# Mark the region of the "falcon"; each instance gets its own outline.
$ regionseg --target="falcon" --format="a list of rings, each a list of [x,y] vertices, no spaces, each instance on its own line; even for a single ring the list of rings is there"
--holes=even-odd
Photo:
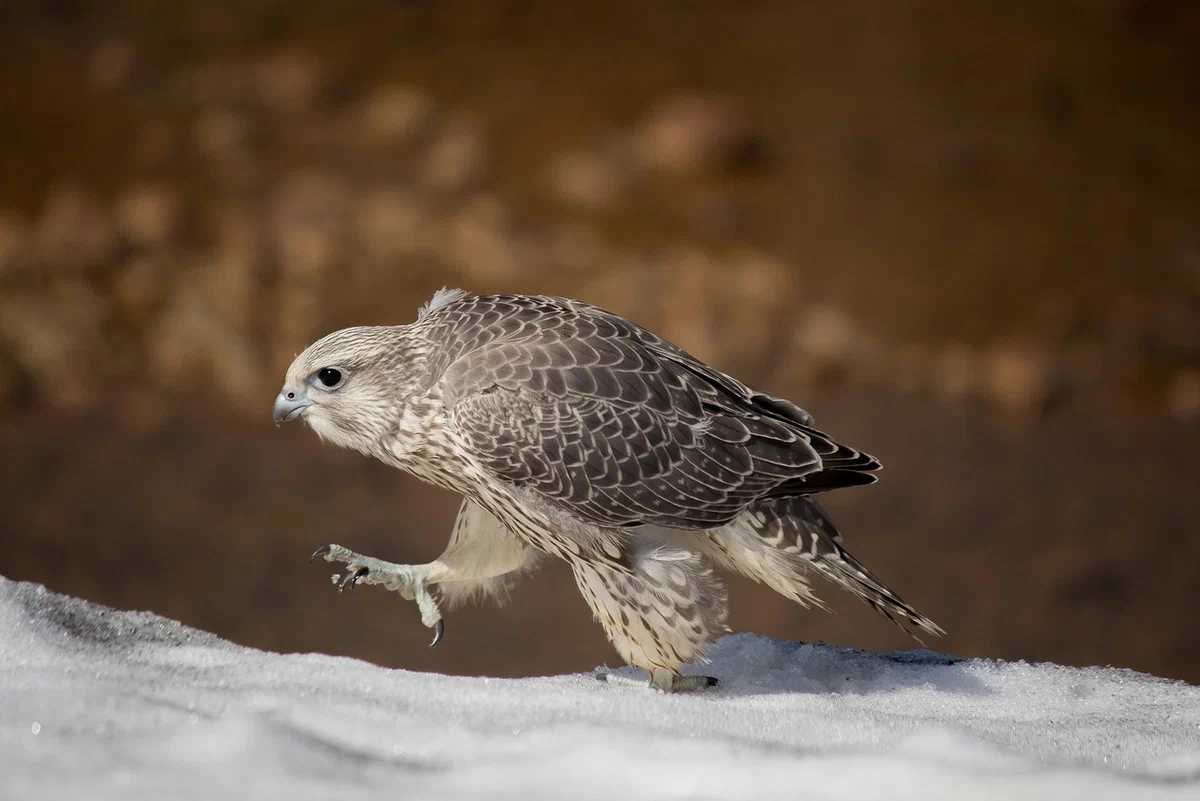
[[[846,551],[842,536],[813,495],[874,482],[881,463],[872,456],[839,443],[815,427],[810,414],[792,402],[746,386],[627,319],[577,300],[534,295],[473,295],[444,288],[421,308],[413,324],[339,329],[309,346],[292,362],[272,411],[276,425],[301,418],[321,439],[362,453],[464,497],[444,554],[427,564],[405,566],[366,556],[336,544],[323,545],[312,555],[347,567],[338,590],[377,583],[416,603],[436,645],[445,630],[439,606],[479,596],[503,600],[514,578],[544,554],[568,561],[579,589],[623,660],[648,672],[650,687],[664,693],[715,686],[714,677],[681,674],[728,628],[726,592],[713,572],[713,564],[744,574],[803,606],[823,607],[808,580],[815,573],[857,596],[911,634],[944,634]],[[630,681],[604,672],[601,679]]]

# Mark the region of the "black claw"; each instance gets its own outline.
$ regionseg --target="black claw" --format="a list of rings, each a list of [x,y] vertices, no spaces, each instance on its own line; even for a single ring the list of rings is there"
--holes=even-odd
[[[717,686],[719,680],[715,677],[703,677],[706,679],[706,683],[708,687],[712,687]]]
[[[344,578],[339,586],[339,592],[348,589],[353,589],[359,579],[369,573],[369,568],[362,567],[353,573],[349,574]]]
[[[434,629],[434,636],[429,646],[431,648],[436,647],[443,638],[445,627],[443,620],[439,619],[436,623]]]
[[[318,557],[331,553],[331,545],[323,545],[316,549],[310,557],[310,564]]]

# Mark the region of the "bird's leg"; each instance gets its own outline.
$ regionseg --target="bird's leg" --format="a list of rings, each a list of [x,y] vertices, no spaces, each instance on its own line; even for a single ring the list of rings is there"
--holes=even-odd
[[[327,562],[343,562],[348,570],[344,577],[332,576],[339,592],[352,588],[358,584],[379,584],[398,593],[407,600],[415,600],[421,613],[422,624],[435,631],[431,647],[436,646],[442,638],[444,631],[444,623],[437,605],[428,588],[431,581],[432,564],[416,565],[402,565],[364,556],[336,544],[320,546],[313,554],[310,561],[322,556]]]
[[[609,684],[648,688],[662,694],[694,691],[713,687],[717,685],[718,681],[715,677],[703,676],[682,676],[669,670],[652,670],[649,682],[615,673],[601,672],[596,674],[597,679]]]
[[[705,676],[683,676],[671,671],[661,670],[656,670],[651,672],[649,687],[663,693],[687,692],[714,687],[719,682],[715,677]]]

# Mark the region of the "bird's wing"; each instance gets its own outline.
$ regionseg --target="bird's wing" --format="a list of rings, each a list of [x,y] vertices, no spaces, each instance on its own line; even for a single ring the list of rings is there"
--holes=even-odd
[[[460,335],[479,345],[459,350],[439,378],[449,410],[448,422],[482,468],[497,478],[530,491],[579,517],[607,527],[653,523],[679,528],[706,528],[726,523],[756,499],[774,494],[799,494],[872,481],[878,461],[842,445],[811,427],[811,416],[789,402],[757,393],[626,320],[586,305],[555,298],[477,298],[492,314],[480,317],[504,333],[492,337],[460,322]],[[513,304],[522,314],[504,310]]]

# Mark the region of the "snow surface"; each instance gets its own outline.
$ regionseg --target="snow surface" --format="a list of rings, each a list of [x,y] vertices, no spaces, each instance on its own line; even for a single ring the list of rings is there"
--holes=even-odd
[[[0,577],[0,798],[337,798],[717,798],[892,799],[1031,798],[1064,799],[1200,798],[1200,688],[1123,670],[957,659],[926,651],[875,654],[740,635],[724,638],[714,650],[708,672],[723,679],[716,691],[674,697],[597,682],[590,674],[511,680],[455,677],[386,669],[343,657],[274,654],[245,648],[152,614],[121,612]]]

